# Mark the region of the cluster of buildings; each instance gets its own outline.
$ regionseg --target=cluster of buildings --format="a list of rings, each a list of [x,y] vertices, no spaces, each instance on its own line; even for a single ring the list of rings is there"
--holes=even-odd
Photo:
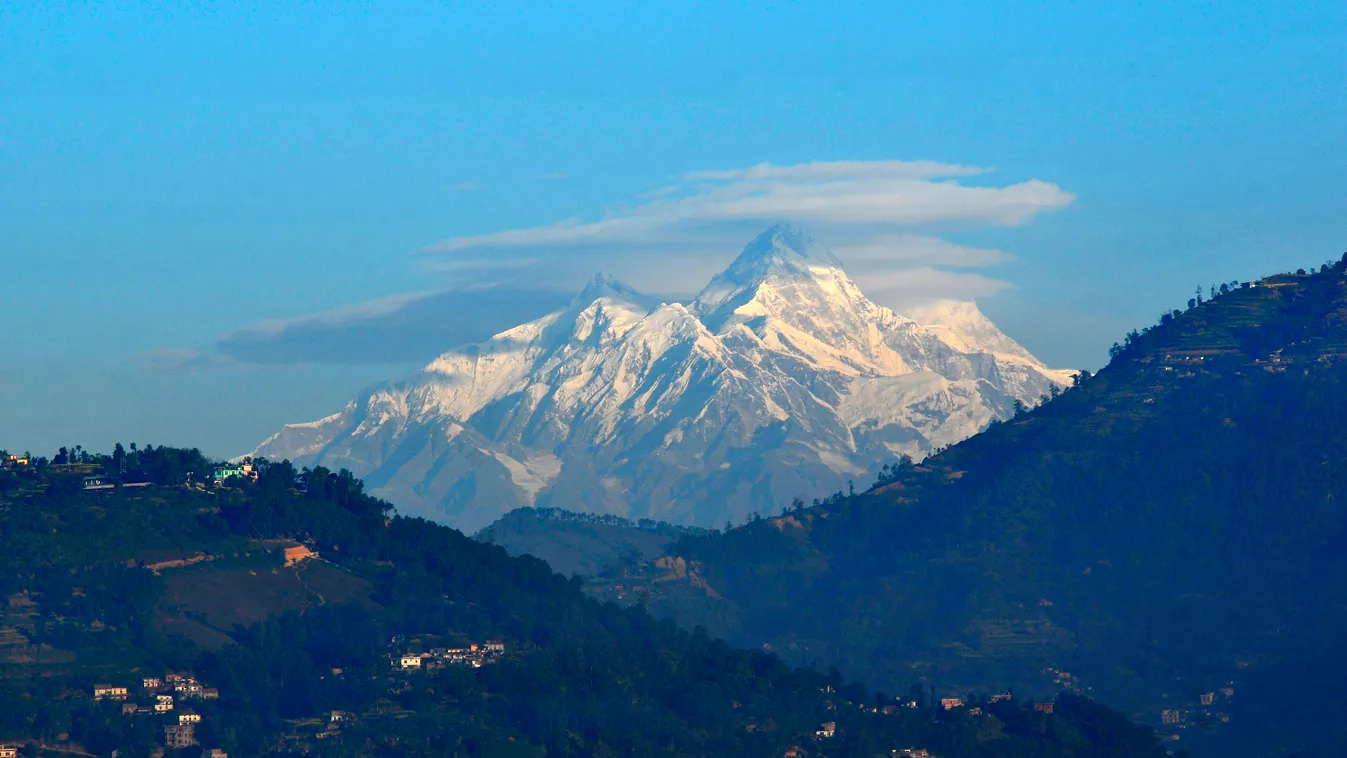
[[[84,491],[101,492],[115,490],[119,485],[125,489],[145,488],[152,485],[148,482],[121,482],[119,476],[103,474],[84,475],[83,486]]]
[[[163,678],[153,677],[142,678],[142,687],[147,693],[156,694],[162,694],[170,691],[181,698],[209,700],[219,698],[219,689],[205,687],[194,677],[188,675],[173,673],[168,673]]]
[[[488,641],[481,644],[472,644],[463,648],[434,648],[422,653],[402,653],[391,656],[391,662],[394,668],[405,672],[440,668],[451,665],[470,666],[476,668],[495,661],[504,655],[507,649],[503,642],[495,641]]]
[[[255,481],[257,480],[259,473],[255,466],[250,463],[243,463],[239,464],[231,464],[218,467],[214,469],[212,479],[217,486],[222,485],[224,481],[234,477]]]
[[[1195,709],[1178,707],[1162,709],[1160,716],[1162,726],[1183,728],[1190,723],[1228,723],[1232,717],[1223,707],[1234,697],[1234,688],[1228,686],[1212,691],[1199,693],[1198,698],[1199,707]]]
[[[928,749],[922,748],[910,748],[893,749],[890,753],[891,758],[935,758]],[[822,722],[815,733],[815,740],[831,739],[837,735],[837,723],[832,721]],[[804,751],[798,746],[793,746],[785,752],[785,758],[804,758]]]
[[[183,674],[170,673],[160,677],[144,677],[137,695],[140,702],[122,702],[122,712],[124,716],[158,715],[168,717],[169,722],[162,728],[166,747],[180,749],[196,745],[195,728],[202,720],[202,715],[190,709],[177,707],[181,700],[217,700],[220,694],[216,688],[204,687],[195,677]],[[95,700],[111,700],[128,701],[131,697],[130,688],[121,685],[95,684],[92,694]],[[228,758],[223,751],[216,749],[205,753],[212,758]]]
[[[164,677],[143,677],[139,694],[143,695],[141,703],[125,702],[122,706],[123,715],[147,715],[176,713],[178,724],[191,724],[200,723],[200,714],[175,708],[175,699],[188,699],[209,700],[219,698],[218,689],[205,687],[193,677],[180,674],[168,674]],[[127,701],[131,695],[129,687],[107,684],[95,684],[92,693],[95,700],[112,700]]]
[[[22,456],[10,454],[5,456],[4,460],[0,465],[5,469],[23,468],[31,465],[31,461],[29,457],[25,455]],[[3,752],[0,752],[0,758],[5,758]]]

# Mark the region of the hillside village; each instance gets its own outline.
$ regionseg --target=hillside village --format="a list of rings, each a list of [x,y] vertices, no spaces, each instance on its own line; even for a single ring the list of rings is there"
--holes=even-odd
[[[196,730],[204,718],[201,713],[189,707],[179,707],[186,701],[210,701],[219,699],[219,692],[216,688],[205,687],[193,676],[177,673],[169,673],[161,676],[143,677],[138,688],[108,684],[95,684],[90,693],[95,701],[111,700],[121,702],[121,714],[126,717],[161,716],[165,722],[162,727],[163,745],[168,748],[181,749],[197,745]],[[211,758],[227,758],[227,753],[218,749],[211,749],[205,754]]]
[[[481,644],[472,643],[465,647],[435,647],[420,653],[406,652],[390,655],[390,662],[395,669],[404,672],[428,671],[449,666],[466,666],[479,669],[484,665],[495,662],[505,655],[506,647],[504,643],[497,641],[489,641]]]
[[[826,710],[818,710],[811,693],[794,713],[763,702],[715,668],[650,686],[639,682],[671,675],[661,660],[687,655],[674,646],[644,665],[636,658],[663,635],[723,662],[744,659],[788,688],[820,677],[787,669],[764,654],[736,652],[720,643],[686,636],[641,615],[584,600],[577,586],[534,559],[519,559],[442,527],[388,515],[386,503],[365,496],[352,476],[260,462],[216,481],[216,467],[187,452],[145,448],[123,457],[64,452],[65,463],[17,458],[0,476],[0,522],[7,526],[7,602],[0,610],[0,658],[22,670],[45,671],[54,685],[25,696],[41,698],[34,712],[69,719],[54,726],[19,713],[0,715],[0,738],[24,751],[105,753],[134,741],[142,752],[185,750],[210,756],[308,753],[328,745],[386,745],[387,734],[425,742],[445,733],[416,726],[443,722],[452,736],[479,719],[469,702],[508,690],[515,708],[528,708],[559,677],[588,681],[595,666],[620,666],[607,675],[616,687],[642,686],[637,703],[717,682],[705,691],[722,704],[696,720],[695,736],[716,722],[721,745],[750,734],[753,742],[791,742],[798,758],[836,755],[850,739],[880,734],[893,756],[955,756],[948,735],[1000,722],[1025,735],[1037,719],[1065,719],[1055,708],[966,697],[941,703],[928,697],[876,701],[855,687],[822,690]],[[602,614],[574,639],[626,639],[616,652],[608,644],[558,657],[538,641],[560,606],[567,613]],[[117,471],[154,480],[144,488],[84,489],[84,477]],[[530,716],[507,715],[501,726],[470,727],[501,740],[517,739]],[[946,734],[942,747],[904,737],[930,728]],[[574,711],[592,720],[615,706],[605,699]],[[493,605],[503,588],[515,598],[506,614]],[[555,707],[565,712],[580,689],[569,686]],[[107,665],[107,650],[117,651],[111,660],[147,662],[137,666]],[[253,725],[254,713],[268,713],[266,727]],[[156,630],[152,637],[133,637],[135,627]],[[526,625],[514,620],[520,607],[529,608]],[[388,542],[370,547],[371,533]]]
[[[111,456],[92,455],[77,445],[74,452],[64,447],[51,459],[29,453],[17,454],[0,450],[0,470],[20,472],[36,469],[81,476],[82,490],[92,493],[106,493],[119,489],[142,489],[156,484],[145,472],[135,469],[135,460],[138,455],[137,447],[133,442],[130,453],[124,452],[118,442],[118,451]],[[199,490],[222,487],[232,480],[245,481],[256,481],[259,469],[250,459],[243,462],[222,464],[210,467],[209,472],[184,471],[181,477],[183,486]],[[153,453],[152,447],[144,452]]]

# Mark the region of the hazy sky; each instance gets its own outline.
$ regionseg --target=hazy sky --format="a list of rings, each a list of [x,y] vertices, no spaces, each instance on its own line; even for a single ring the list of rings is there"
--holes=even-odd
[[[333,413],[363,384],[403,373],[444,349],[546,311],[600,267],[644,289],[679,296],[697,288],[768,221],[803,220],[842,257],[863,288],[890,305],[923,295],[974,297],[1002,328],[1052,365],[1098,367],[1114,339],[1188,299],[1196,286],[1320,263],[1347,248],[1347,3],[1222,2],[1202,3],[924,3],[863,5],[855,3],[524,3],[487,9],[452,3],[285,3],[256,6],[18,3],[0,5],[0,314],[6,325],[0,375],[0,447],[50,454],[60,443],[109,448],[114,440],[198,445],[219,456],[244,452],[283,424]]]

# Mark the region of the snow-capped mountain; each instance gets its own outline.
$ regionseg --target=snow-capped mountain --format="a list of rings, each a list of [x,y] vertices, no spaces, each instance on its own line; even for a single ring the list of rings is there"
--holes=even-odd
[[[791,226],[777,226],[759,236],[689,304],[655,303],[620,282],[597,275],[566,308],[477,344],[451,349],[408,379],[369,388],[337,414],[311,423],[288,425],[257,448],[252,455],[351,470],[405,514],[425,516],[472,532],[518,506],[532,504],[707,525],[778,510],[795,497],[809,498],[872,479],[879,467],[904,452],[919,458],[932,449],[961,440],[1011,413],[1016,399],[1031,405],[1054,385],[1068,382],[1072,372],[1049,369],[991,324],[972,303],[943,302],[906,316],[868,301],[832,256]]]

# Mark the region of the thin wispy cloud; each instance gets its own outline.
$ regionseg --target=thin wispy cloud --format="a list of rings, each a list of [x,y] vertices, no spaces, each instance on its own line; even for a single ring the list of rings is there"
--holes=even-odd
[[[995,172],[985,167],[929,161],[836,161],[783,165],[763,163],[743,168],[692,171],[674,183],[643,194],[634,204],[592,220],[572,218],[550,224],[451,237],[424,250],[431,268],[463,272],[474,270],[487,277],[507,277],[508,261],[527,259],[553,280],[578,281],[599,267],[650,291],[695,291],[749,239],[768,224],[785,221],[804,224],[835,251],[861,285],[891,306],[920,293],[923,282],[931,287],[931,298],[987,296],[1007,286],[990,277],[951,269],[987,267],[1007,263],[1014,257],[998,250],[960,245],[939,235],[971,229],[1021,226],[1039,215],[1069,206],[1076,196],[1052,183],[1036,179],[1000,185],[991,180]],[[912,286],[891,286],[906,275]],[[473,270],[468,261],[483,262]]]
[[[990,169],[973,166],[959,165],[930,161],[831,161],[779,166],[764,162],[744,169],[694,171],[684,176],[687,181],[717,181],[763,179],[791,179],[795,180],[822,179],[856,179],[870,177],[889,178],[925,179],[970,176],[987,173]]]
[[[304,364],[327,363],[345,364],[426,362],[449,348],[477,341],[543,315],[566,303],[575,293],[543,287],[514,287],[469,286],[436,291],[396,295],[314,314],[261,321],[224,334],[212,344],[200,349],[161,349],[135,357],[144,370],[161,373],[183,373]]]
[[[833,244],[833,251],[851,267],[857,264],[880,263],[907,264],[918,263],[938,263],[949,266],[966,267],[980,267],[1007,263],[1014,260],[1013,256],[1000,250],[960,245],[941,238],[922,235],[893,233],[864,236],[854,243]]]
[[[922,265],[917,267],[875,271],[865,276],[864,290],[871,299],[883,303],[919,304],[934,300],[951,299],[965,301],[990,297],[1013,287],[1012,283],[975,272],[955,271]]]
[[[699,171],[687,174],[683,181],[644,203],[594,222],[571,218],[544,226],[504,230],[480,235],[451,237],[427,249],[429,253],[442,255],[494,249],[551,248],[633,244],[665,244],[700,235],[717,226],[790,221],[825,227],[853,227],[851,234],[866,226],[879,235],[900,228],[931,226],[1019,226],[1040,213],[1070,205],[1075,196],[1051,183],[1033,180],[1002,186],[968,185],[957,179],[987,174],[986,168],[921,161],[853,162],[849,161],[778,166],[763,163],[746,169]]]
[[[241,367],[235,360],[211,350],[167,348],[162,348],[140,353],[129,359],[142,370],[152,373],[177,374],[191,374],[207,371],[216,371],[233,369]]]
[[[467,182],[452,184],[446,187],[446,190],[452,192],[467,192],[479,190],[478,184]]]

